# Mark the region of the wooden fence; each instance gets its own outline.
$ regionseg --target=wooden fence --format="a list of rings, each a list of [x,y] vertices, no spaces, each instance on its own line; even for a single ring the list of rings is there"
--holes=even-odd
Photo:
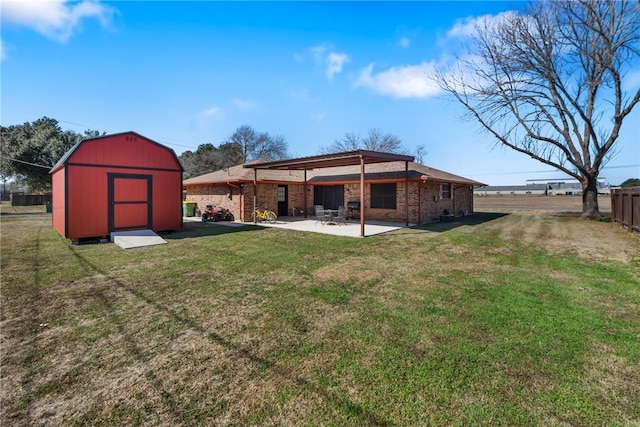
[[[625,228],[632,232],[639,233],[640,235],[640,187],[631,187],[611,190],[612,219],[624,228]]]
[[[33,194],[15,193],[11,193],[11,206],[23,206],[44,205],[52,202],[52,194]]]

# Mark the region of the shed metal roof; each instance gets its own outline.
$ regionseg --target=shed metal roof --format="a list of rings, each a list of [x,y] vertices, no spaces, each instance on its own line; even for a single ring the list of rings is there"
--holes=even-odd
[[[343,152],[275,161],[262,162],[258,164],[246,165],[243,167],[256,169],[303,170],[354,165],[360,165],[362,160],[366,164],[397,161],[405,161],[410,162],[414,160],[413,156],[365,150],[355,150],[353,151]]]

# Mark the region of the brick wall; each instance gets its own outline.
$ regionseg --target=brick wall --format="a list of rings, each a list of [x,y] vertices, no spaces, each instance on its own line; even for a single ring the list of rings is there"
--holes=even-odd
[[[455,202],[455,210],[454,215],[459,216],[462,214],[468,214],[473,212],[473,187],[469,186],[463,187],[456,187],[454,192]]]
[[[409,182],[409,192],[408,203],[409,223],[424,223],[438,220],[445,209],[457,216],[462,212],[473,213],[473,187],[457,187],[452,185],[452,198],[444,200],[441,196],[440,185],[431,183]],[[253,222],[254,196],[252,184],[244,184],[241,189],[224,185],[196,185],[187,187],[187,199],[197,203],[199,209],[204,209],[205,205],[210,204],[223,207],[230,210],[237,221]],[[405,187],[404,182],[398,182],[396,186],[396,209],[376,209],[370,208],[370,183],[366,183],[365,194],[365,215],[368,220],[375,220],[397,222],[405,222]],[[257,207],[261,208],[266,206],[273,211],[277,211],[277,184],[260,184],[257,191]],[[300,210],[304,208],[304,186],[299,184],[289,184],[288,189],[288,215],[292,215],[292,208],[296,208],[298,217],[304,214]],[[360,184],[345,184],[344,189],[344,207],[351,200],[360,201]],[[306,210],[309,217],[313,217],[313,185],[308,185],[307,202]]]
[[[201,211],[204,210],[206,205],[220,206],[231,211],[235,219],[241,219],[240,212],[241,197],[239,194],[240,189],[224,185],[203,184],[190,186],[186,187],[186,200],[197,203],[197,209]]]
[[[296,216],[300,216],[304,215],[305,206],[304,199],[304,185],[288,185],[288,211],[290,215],[293,213],[292,209],[295,208],[296,212]],[[308,201],[312,202],[312,193],[308,191]],[[312,207],[310,208],[307,207],[307,215],[312,214]],[[312,185],[307,188],[311,189]]]
[[[408,191],[408,223],[421,223],[439,220],[440,215],[447,209],[451,213],[459,216],[461,211],[473,212],[473,194],[472,187],[456,187],[452,186],[453,198],[447,199],[441,198],[440,184],[416,182],[409,182]],[[384,221],[405,222],[405,186],[403,181],[396,185],[396,210],[370,208],[370,184],[366,183],[365,194],[365,215],[367,219]],[[345,204],[351,200],[360,200],[360,184],[345,185]]]
[[[422,222],[429,222],[439,220],[439,216],[443,214],[445,209],[450,213],[456,216],[460,216],[461,211],[469,213],[473,212],[473,191],[471,186],[451,186],[452,192],[452,198],[446,199],[441,198],[440,184],[423,183],[422,185],[422,201],[421,216]]]

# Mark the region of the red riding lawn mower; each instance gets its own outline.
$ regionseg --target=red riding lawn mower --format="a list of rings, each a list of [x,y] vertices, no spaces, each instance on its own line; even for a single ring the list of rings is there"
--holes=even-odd
[[[207,205],[201,216],[203,222],[229,221],[233,220],[233,216],[230,211],[221,207],[211,205]]]

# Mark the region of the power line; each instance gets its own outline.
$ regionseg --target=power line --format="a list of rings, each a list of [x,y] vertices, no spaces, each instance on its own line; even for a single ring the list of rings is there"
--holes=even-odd
[[[181,147],[190,149],[194,149],[194,145],[193,144],[189,145],[187,145],[170,141],[165,141],[160,139],[152,138],[157,142],[162,143],[168,145]],[[96,129],[96,127],[85,124],[64,120],[56,120],[61,123],[66,123],[78,126],[86,127],[84,128],[88,129]]]
[[[53,167],[51,166],[46,166],[33,163],[17,159],[9,157],[2,155],[0,157],[13,161],[25,164],[32,166],[48,169],[50,169]]]
[[[543,173],[547,173],[560,172],[556,169],[552,170],[548,170],[528,171],[506,172],[482,173],[472,173],[467,175],[474,176],[483,176],[504,175],[513,175],[524,174]],[[640,164],[632,164],[630,165],[606,166],[600,169],[602,170],[632,168],[636,167],[640,167]]]
[[[625,168],[640,167],[640,164],[635,164],[633,165],[629,165],[611,166],[608,167],[606,166],[601,169],[612,169]]]
[[[88,129],[92,128],[91,126],[84,124],[82,124],[74,122],[62,120],[56,120],[59,122],[71,124],[84,127]]]

